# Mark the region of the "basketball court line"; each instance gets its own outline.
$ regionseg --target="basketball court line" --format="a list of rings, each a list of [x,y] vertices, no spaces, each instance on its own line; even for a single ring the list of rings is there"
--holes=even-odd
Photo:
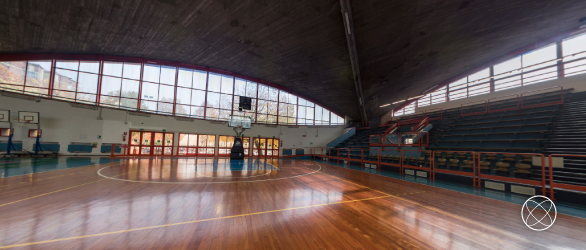
[[[102,174],[101,175],[101,171],[112,166],[108,166],[101,169],[97,172],[101,177],[114,180],[141,183],[165,184],[218,184],[241,183],[247,183],[267,181],[271,181],[278,180],[295,178],[304,176],[314,174],[320,171],[322,167],[318,164],[316,164],[320,167],[319,169],[312,172],[303,174],[286,177],[277,178],[271,179],[258,180],[250,181],[236,181],[214,182],[160,182],[144,181],[140,181],[124,179],[115,178],[106,176]],[[302,167],[305,168],[307,167]]]
[[[35,198],[44,196],[55,193],[67,190],[78,187],[106,180],[107,179],[100,179],[100,180],[89,182],[82,184],[74,186],[69,187],[62,189],[46,193],[30,197],[15,201],[2,204],[0,206],[1,207],[8,205],[17,203],[23,201],[29,200]],[[122,174],[117,175],[115,176],[119,176],[135,172],[137,171],[131,171],[133,172],[129,172]]]
[[[321,207],[331,205],[348,203],[372,200],[381,199],[391,197],[394,195],[386,195],[382,196],[360,199],[351,200],[328,203],[306,206],[273,210],[260,212],[251,213],[236,215],[213,218],[197,220],[182,222],[153,226],[138,228],[123,230],[102,233],[78,236],[58,239],[34,242],[17,244],[10,245],[4,246],[0,246],[0,249],[6,249],[10,248],[27,246],[58,242],[70,240],[80,239],[124,233],[153,229],[175,226],[197,223],[202,222],[233,218],[256,215],[264,214],[308,208]],[[401,195],[406,195],[404,194],[398,194]]]
[[[384,192],[367,187],[362,185],[320,172],[322,168],[320,164],[312,162],[314,164],[319,166],[320,169],[311,173],[319,172],[330,177],[350,183],[385,195],[377,197],[366,198],[335,202],[320,204],[274,210],[259,212],[236,215],[213,218],[166,224],[131,229],[108,232],[102,233],[70,237],[51,240],[17,244],[5,246],[0,246],[0,249],[4,249],[18,247],[36,245],[71,240],[102,236],[145,230],[190,224],[201,222],[211,221],[225,219],[241,217],[255,215],[272,213],[284,211],[288,211],[306,208],[310,208],[326,206],[330,205],[364,201],[388,198],[391,197],[396,197],[404,195],[422,193],[427,191],[425,191],[406,193],[395,195],[391,195]],[[292,178],[291,176],[286,178]],[[275,178],[270,180],[276,180]]]
[[[413,204],[413,205],[428,209],[435,212],[449,216],[456,219],[462,220],[469,223],[473,224],[481,228],[489,227],[492,230],[498,231],[499,230],[488,225],[484,224],[447,212],[440,209],[420,204],[420,203],[399,197],[397,196],[396,198],[407,203]],[[327,175],[340,180],[360,186],[371,189],[362,185],[333,176],[320,171],[321,174]],[[429,186],[423,184],[417,183],[412,184],[417,184],[432,188],[436,188],[459,193],[459,192],[447,189],[437,187]],[[427,191],[419,191],[421,192],[407,193],[405,194],[412,194],[421,193]],[[494,200],[489,198],[471,195],[475,197]],[[387,194],[384,192],[372,189],[373,190],[380,193]],[[506,203],[511,204],[500,200],[495,200],[497,201]],[[400,181],[404,181],[406,180],[394,179]],[[330,165],[331,166],[341,168],[341,167]],[[380,177],[385,177],[384,175]],[[474,230],[473,228],[469,230]],[[354,169],[347,169],[352,170]],[[469,195],[469,194],[463,193]],[[394,178],[389,178],[392,179]],[[572,215],[567,215],[570,216]],[[580,217],[575,217],[578,218]]]

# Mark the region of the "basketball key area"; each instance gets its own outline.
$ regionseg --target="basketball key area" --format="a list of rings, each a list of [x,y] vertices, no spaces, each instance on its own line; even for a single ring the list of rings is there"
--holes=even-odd
[[[491,248],[512,249],[517,248],[548,249],[547,245],[565,246],[569,249],[581,246],[579,227],[585,227],[584,219],[560,214],[554,227],[542,232],[528,231],[520,220],[518,205],[372,174],[308,160],[282,159],[248,159],[236,162],[225,158],[205,157],[193,159],[151,157],[121,160],[65,169],[3,178],[1,184],[0,210],[1,216],[0,249],[100,249],[124,246],[128,249],[163,248],[238,249],[279,248],[317,249],[466,248]]]

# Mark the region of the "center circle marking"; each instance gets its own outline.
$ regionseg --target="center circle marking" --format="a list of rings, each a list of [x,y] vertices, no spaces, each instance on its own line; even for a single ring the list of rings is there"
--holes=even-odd
[[[301,174],[287,177],[268,179],[261,180],[241,181],[234,181],[212,182],[167,182],[147,181],[127,180],[125,179],[115,178],[107,176],[101,173],[101,171],[112,166],[107,166],[102,168],[97,171],[97,174],[104,178],[120,181],[132,182],[141,183],[166,184],[217,184],[240,183],[246,183],[255,182],[270,181],[288,179],[300,177],[317,173],[322,169],[321,164],[311,162],[316,165],[320,168],[310,173]],[[212,177],[207,177],[210,178]]]

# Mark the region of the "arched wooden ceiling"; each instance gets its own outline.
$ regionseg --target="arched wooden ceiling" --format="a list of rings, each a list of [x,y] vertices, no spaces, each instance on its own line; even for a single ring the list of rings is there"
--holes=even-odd
[[[61,53],[119,55],[181,62],[211,67],[246,75],[286,87],[319,101],[336,111],[358,120],[360,116],[353,80],[340,5],[338,0],[308,0],[286,1],[256,0],[130,0],[124,1],[102,0],[70,1],[60,0],[2,1],[0,8],[0,53]],[[410,0],[395,1],[383,0],[351,1],[364,91],[369,119],[389,110],[378,106],[397,100],[416,95],[423,90],[470,67],[527,44],[554,35],[559,31],[577,27],[586,13],[586,2],[578,0],[513,1],[497,0],[482,1]]]

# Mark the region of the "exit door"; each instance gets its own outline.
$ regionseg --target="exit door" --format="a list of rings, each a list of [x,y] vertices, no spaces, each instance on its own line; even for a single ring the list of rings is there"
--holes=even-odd
[[[253,156],[262,157],[278,157],[279,155],[279,144],[280,140],[278,139],[264,138],[259,138],[255,137],[253,140]]]
[[[131,137],[129,141],[130,151],[130,155],[173,155],[173,146],[174,133],[159,132],[149,131],[130,131]]]

